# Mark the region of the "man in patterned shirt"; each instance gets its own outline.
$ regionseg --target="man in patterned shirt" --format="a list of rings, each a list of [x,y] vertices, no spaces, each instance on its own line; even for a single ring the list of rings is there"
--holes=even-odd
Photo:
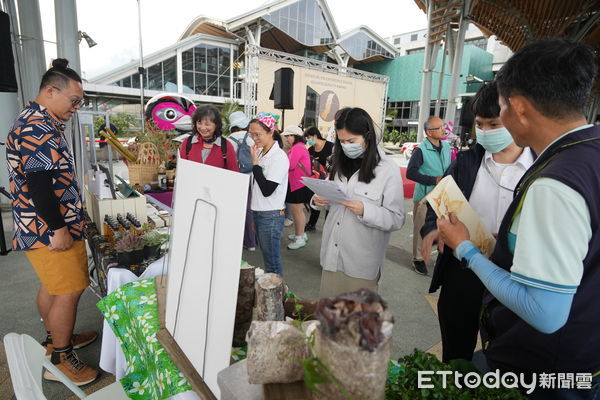
[[[47,331],[47,338],[43,343],[52,362],[70,379],[77,385],[83,385],[93,381],[98,375],[98,371],[80,361],[74,351],[94,341],[98,335],[92,331],[73,336],[78,301],[83,291],[89,284],[84,233],[84,220],[80,191],[78,187],[71,152],[63,132],[65,123],[83,104],[83,92],[81,79],[77,73],[68,67],[68,61],[64,59],[55,59],[52,67],[44,74],[37,97],[18,116],[7,138],[7,156],[14,222],[13,248],[25,252],[41,282],[37,297],[37,305]],[[52,373],[45,371],[44,378],[51,380],[58,380]]]

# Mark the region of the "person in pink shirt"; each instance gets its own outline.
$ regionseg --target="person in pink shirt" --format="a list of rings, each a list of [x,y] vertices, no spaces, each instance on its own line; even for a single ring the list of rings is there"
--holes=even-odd
[[[220,168],[228,169],[232,171],[239,172],[235,149],[229,141],[221,137],[223,124],[218,109],[211,105],[206,105],[196,109],[192,116],[192,136],[185,139],[180,148],[180,158],[193,161]]]
[[[305,141],[302,129],[297,126],[289,126],[281,133],[290,148],[288,153],[289,163],[289,169],[288,173],[289,179],[288,192],[286,198],[286,202],[290,207],[294,224],[294,234],[289,235],[290,242],[286,248],[294,250],[304,247],[309,239],[304,231],[305,229],[306,218],[304,212],[304,204],[309,202],[312,194],[308,188],[301,181],[302,178],[311,175],[311,163],[309,153],[305,145]]]

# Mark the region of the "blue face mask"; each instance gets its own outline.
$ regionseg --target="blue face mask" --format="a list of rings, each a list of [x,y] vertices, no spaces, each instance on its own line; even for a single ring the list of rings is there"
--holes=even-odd
[[[513,142],[513,138],[509,132],[505,127],[489,130],[483,130],[476,127],[477,141],[478,143],[483,146],[485,150],[491,153],[495,153],[499,152],[504,149]]]
[[[363,155],[366,149],[362,147],[362,142],[360,143],[351,143],[347,144],[341,143],[342,149],[345,155],[349,158],[354,159],[358,158]]]
[[[315,141],[312,139],[308,139],[307,142],[310,146],[314,146],[315,145]]]

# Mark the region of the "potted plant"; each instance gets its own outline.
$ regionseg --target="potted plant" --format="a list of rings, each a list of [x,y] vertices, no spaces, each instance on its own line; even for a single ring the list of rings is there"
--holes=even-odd
[[[145,233],[143,237],[144,243],[144,247],[143,251],[145,259],[157,258],[160,254],[160,249],[163,244],[167,241],[169,235],[161,234],[156,231],[150,231]]]
[[[128,266],[141,263],[143,260],[143,253],[144,241],[143,237],[131,232],[125,232],[120,236],[115,245],[115,247],[119,264],[124,266]]]

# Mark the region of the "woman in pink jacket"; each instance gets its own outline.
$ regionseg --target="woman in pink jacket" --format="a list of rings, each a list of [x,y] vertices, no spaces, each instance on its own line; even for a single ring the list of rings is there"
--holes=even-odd
[[[287,247],[289,250],[295,250],[305,246],[308,239],[304,231],[306,220],[304,212],[304,203],[309,202],[312,193],[301,181],[302,177],[310,176],[311,168],[310,156],[306,147],[302,129],[297,126],[289,126],[281,133],[284,139],[290,147],[288,154],[289,162],[289,182],[286,200],[290,207],[294,224],[295,233],[288,236],[290,242]]]

